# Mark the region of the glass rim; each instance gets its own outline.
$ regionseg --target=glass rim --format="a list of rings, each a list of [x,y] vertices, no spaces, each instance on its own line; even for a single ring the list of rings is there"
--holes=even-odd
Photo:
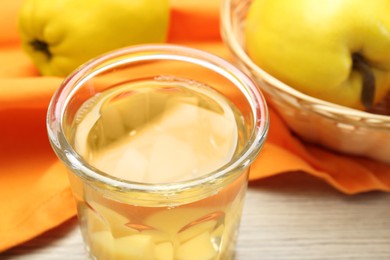
[[[209,52],[189,47],[173,44],[142,44],[118,49],[99,56],[83,64],[66,78],[55,92],[49,104],[46,120],[46,125],[50,142],[56,154],[71,171],[85,180],[94,181],[121,191],[143,191],[164,192],[175,189],[189,189],[204,184],[211,183],[215,180],[225,176],[236,169],[248,167],[252,162],[264,143],[268,132],[269,124],[269,115],[265,99],[255,82],[243,72],[226,60]],[[107,70],[106,66],[99,66],[112,60],[111,67],[138,61],[151,61],[155,60],[180,61],[200,66],[214,72],[228,80],[244,95],[251,108],[253,129],[250,133],[246,151],[239,157],[213,171],[192,179],[169,183],[146,183],[124,180],[109,175],[92,166],[77,153],[64,134],[63,129],[63,123],[66,107],[74,92],[83,86],[83,81]],[[135,57],[128,57],[131,53]],[[117,59],[123,57],[124,59]]]

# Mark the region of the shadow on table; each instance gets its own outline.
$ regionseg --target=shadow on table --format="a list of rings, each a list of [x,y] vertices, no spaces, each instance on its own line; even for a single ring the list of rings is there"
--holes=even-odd
[[[270,193],[278,193],[283,195],[300,196],[307,196],[308,194],[312,197],[339,197],[340,199],[357,200],[362,197],[375,199],[379,196],[390,196],[390,194],[385,192],[375,191],[367,192],[353,195],[349,195],[341,192],[325,182],[304,172],[287,172],[285,173],[262,179],[249,182],[249,189],[259,190]]]
[[[78,218],[74,217],[59,226],[48,231],[27,242],[13,248],[7,251],[0,254],[0,259],[3,260],[18,259],[22,257],[32,259],[39,259],[39,254],[45,254],[48,252],[44,252],[49,248],[52,248],[64,238],[75,232],[79,232],[77,219]],[[59,253],[66,254],[66,252],[62,252],[60,249]],[[53,254],[53,259],[57,258]]]

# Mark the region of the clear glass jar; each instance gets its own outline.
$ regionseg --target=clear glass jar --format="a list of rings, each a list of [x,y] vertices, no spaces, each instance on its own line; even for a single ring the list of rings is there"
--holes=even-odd
[[[47,124],[49,137],[54,150],[62,162],[68,167],[71,186],[77,205],[81,229],[90,256],[94,259],[230,259],[233,255],[247,184],[247,179],[250,166],[258,155],[265,140],[269,124],[268,113],[264,98],[252,80],[225,60],[203,51],[177,45],[140,45],[114,51],[86,63],[65,80],[53,97],[48,110]]]

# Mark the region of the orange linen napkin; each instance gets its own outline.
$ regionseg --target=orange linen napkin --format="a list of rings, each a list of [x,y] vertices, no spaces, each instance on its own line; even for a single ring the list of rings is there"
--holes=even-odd
[[[16,24],[17,11],[22,0],[0,1],[0,177],[0,238],[0,252],[30,239],[64,222],[76,213],[65,170],[52,151],[46,135],[45,122],[46,109],[51,96],[63,79],[51,77],[41,77],[29,59],[20,48]],[[317,146],[304,143],[292,135],[284,123],[271,107],[271,124],[269,137],[260,156],[253,165],[250,176],[251,180],[263,178],[285,172],[302,171],[324,180],[337,189],[347,194],[352,194],[373,190],[390,191],[390,166],[367,159],[336,154]],[[229,59],[229,51],[220,41],[219,28],[219,8],[220,0],[172,0],[170,42],[180,43],[206,50]]]

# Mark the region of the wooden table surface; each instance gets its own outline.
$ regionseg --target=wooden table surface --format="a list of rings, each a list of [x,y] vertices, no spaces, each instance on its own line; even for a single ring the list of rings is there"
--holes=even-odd
[[[324,183],[303,173],[290,173],[251,183],[247,196],[236,253],[236,260],[253,259],[338,259],[390,260],[390,193],[373,192],[350,196],[340,193]],[[46,260],[50,259],[71,260],[86,259],[81,237],[75,218],[61,226],[44,234],[39,237],[20,246],[0,254],[0,259],[29,259]]]

